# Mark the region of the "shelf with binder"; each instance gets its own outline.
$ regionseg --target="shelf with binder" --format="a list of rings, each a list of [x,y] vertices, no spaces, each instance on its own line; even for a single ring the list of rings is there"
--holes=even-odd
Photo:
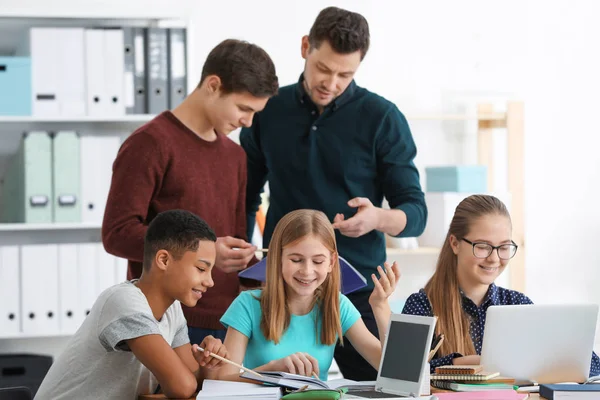
[[[524,229],[524,201],[523,178],[524,152],[524,103],[519,101],[507,101],[504,111],[498,112],[491,103],[477,103],[476,112],[461,114],[406,114],[408,121],[450,121],[476,124],[476,152],[477,164],[486,167],[487,194],[495,194],[507,204],[507,200],[496,194],[495,170],[498,168],[494,145],[494,138],[497,129],[506,131],[506,138],[507,196],[510,200],[510,211],[512,223],[513,240],[519,244],[519,251],[509,264],[509,288],[525,292],[525,257],[526,247]],[[444,226],[437,217],[434,230],[437,238],[434,243],[441,243],[444,239],[449,223]],[[445,217],[451,218],[458,203],[447,209],[438,209]],[[465,197],[470,193],[451,193]],[[435,224],[428,223],[429,228]],[[430,218],[433,213],[430,209]]]
[[[10,81],[10,91],[0,91],[0,236],[0,293],[6,294],[0,306],[0,339],[33,339],[53,337],[67,337],[75,331],[102,290],[126,278],[127,261],[107,254],[101,244],[101,225],[112,172],[112,164],[123,139],[162,111],[176,107],[187,93],[188,50],[187,41],[188,24],[186,16],[174,15],[175,9],[165,12],[147,9],[135,14],[121,10],[99,12],[88,10],[82,14],[69,10],[45,13],[13,8],[11,13],[0,12],[0,88]]]
[[[1,222],[101,222],[114,159],[122,141],[132,132],[164,110],[175,108],[187,94],[187,20],[171,14],[132,16],[118,13],[96,18],[67,15],[44,17],[15,11],[9,15],[0,15],[0,54],[18,55],[27,59],[27,63],[1,59],[0,82],[29,77],[29,82],[13,86],[10,94],[0,92],[0,177],[2,181],[2,211],[9,203],[11,211],[2,215]],[[72,203],[81,213],[81,217],[55,218],[60,209],[55,203],[60,195],[78,200]],[[10,100],[11,96],[23,97],[29,103],[24,112],[7,107],[4,113],[1,107],[3,98]],[[60,181],[56,188],[40,188],[40,182]],[[45,204],[30,202],[33,198],[46,198]],[[37,179],[38,174],[44,174],[44,179]],[[45,172],[54,170],[50,176]]]
[[[89,122],[116,120],[122,122],[130,122],[130,117],[120,118],[130,114],[135,123],[138,114],[157,114],[167,109],[174,109],[187,94],[188,48],[188,31],[186,18],[87,18],[79,19],[67,16],[55,18],[4,16],[0,13],[0,55],[5,56],[0,62],[0,83],[3,76],[10,83],[11,93],[0,93],[0,106],[4,99],[18,97],[22,113],[14,107],[4,110],[0,107],[0,115],[30,115],[49,119],[53,122],[72,121],[79,122],[79,117],[90,117]],[[19,117],[5,121],[20,122]]]

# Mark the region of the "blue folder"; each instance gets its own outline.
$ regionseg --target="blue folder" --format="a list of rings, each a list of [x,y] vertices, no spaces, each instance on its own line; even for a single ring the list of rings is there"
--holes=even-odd
[[[539,394],[545,398],[551,400],[555,398],[554,395],[559,393],[564,396],[565,394],[559,392],[569,392],[569,397],[574,399],[578,398],[575,392],[583,392],[588,393],[585,397],[581,396],[581,397],[586,399],[591,398],[600,398],[600,384],[541,384],[539,387]],[[595,393],[592,395],[589,393]]]
[[[349,263],[343,258],[339,256],[339,260],[341,269],[341,292],[344,294],[348,294],[362,288],[367,287],[366,279]],[[265,256],[259,262],[248,268],[242,271],[238,275],[239,277],[257,280],[262,282],[266,282],[266,263],[267,257]]]

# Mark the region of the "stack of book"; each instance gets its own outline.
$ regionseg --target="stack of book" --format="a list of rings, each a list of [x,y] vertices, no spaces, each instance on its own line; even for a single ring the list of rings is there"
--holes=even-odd
[[[450,365],[446,366],[437,367],[434,374],[431,374],[431,385],[436,388],[440,389],[464,392],[496,390],[515,390],[515,381],[513,378],[501,377],[499,372],[495,372],[485,371],[484,366],[480,365]]]

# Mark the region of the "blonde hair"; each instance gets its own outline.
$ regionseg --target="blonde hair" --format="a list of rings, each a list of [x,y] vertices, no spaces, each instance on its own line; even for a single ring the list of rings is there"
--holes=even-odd
[[[494,214],[504,216],[510,220],[510,216],[504,204],[495,197],[487,195],[473,195],[466,198],[457,206],[437,262],[436,270],[424,289],[432,307],[433,314],[438,317],[435,330],[437,335],[443,333],[446,337],[439,351],[442,356],[457,352],[463,355],[472,355],[476,353],[470,334],[470,320],[468,315],[463,311],[462,302],[457,275],[457,258],[452,249],[449,237],[454,236],[459,240],[467,235],[473,222],[480,217]]]
[[[316,291],[314,300],[318,307],[318,316],[321,320],[321,332],[320,339],[322,344],[329,345],[334,344],[338,340],[342,342],[342,330],[341,326],[339,294],[340,286],[340,268],[337,254],[337,247],[333,227],[324,213],[314,210],[301,209],[293,211],[285,215],[278,223],[274,230],[269,247],[266,270],[266,283],[260,298],[262,312],[261,325],[261,330],[266,339],[278,343],[290,324],[291,316],[287,302],[286,287],[282,273],[282,252],[285,247],[293,244],[310,235],[314,235],[332,254],[334,261],[331,271],[325,280]],[[318,323],[316,326],[318,336]]]

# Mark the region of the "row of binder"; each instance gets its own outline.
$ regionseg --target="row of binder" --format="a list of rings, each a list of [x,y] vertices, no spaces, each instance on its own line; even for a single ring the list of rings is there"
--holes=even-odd
[[[2,199],[0,218],[2,222],[48,223],[55,222],[78,222],[101,223],[112,178],[112,166],[121,144],[121,136],[102,136],[98,135],[80,136],[75,131],[60,131],[53,134],[43,131],[33,131],[23,135],[17,152],[10,161],[2,183]]]
[[[107,254],[100,243],[87,243],[83,244],[59,244],[8,246],[0,246],[0,291],[2,298],[0,305],[0,336],[37,335],[67,333],[74,333],[82,323],[100,293],[107,288],[126,279],[127,261]]]
[[[0,93],[0,104],[12,104],[10,111],[0,109],[0,115],[13,114],[43,116],[115,116],[127,114],[156,114],[179,105],[187,94],[186,41],[186,30],[182,28],[152,28],[132,27],[97,29],[73,28],[49,28],[35,27],[29,29],[27,36],[18,50],[11,66],[11,58],[4,58],[0,81],[12,82],[11,87],[20,87],[31,93],[30,101],[20,103],[22,110],[15,110],[14,102],[3,101],[3,97],[13,96],[15,93]],[[23,57],[30,57],[30,74],[23,74]],[[22,81],[18,86],[14,80]]]

